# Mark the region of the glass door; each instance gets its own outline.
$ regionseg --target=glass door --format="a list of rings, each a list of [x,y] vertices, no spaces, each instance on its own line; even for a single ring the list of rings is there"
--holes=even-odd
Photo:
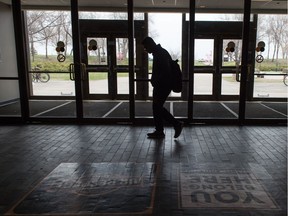
[[[89,99],[112,99],[114,94],[112,92],[111,88],[112,76],[111,72],[112,72],[112,64],[111,45],[108,50],[108,44],[111,44],[111,43],[108,37],[94,37],[90,36],[84,38],[84,42],[82,48],[84,50],[83,55],[84,54],[82,61],[85,65],[86,69],[85,71],[84,82],[83,81],[84,98]]]
[[[128,22],[125,17],[125,13],[117,13],[121,18],[120,20],[116,19],[113,13],[105,13],[99,12],[97,16],[105,16],[106,19],[91,18],[91,12],[81,12],[79,16],[83,18],[79,20],[80,27],[81,59],[82,65],[85,67],[82,81],[83,85],[83,110],[84,118],[90,118],[105,119],[110,119],[118,121],[118,119],[128,119],[130,116],[130,107],[131,103],[130,99],[129,64],[129,57]],[[134,43],[135,50],[133,56],[136,68],[137,59],[136,50],[136,42],[141,43],[142,39],[137,39],[139,36],[135,36]],[[135,28],[138,30],[142,29],[144,22],[138,19],[135,23]],[[137,31],[137,35],[141,34],[141,31]],[[135,93],[137,97],[136,86],[135,88]],[[142,66],[140,62],[139,67]]]
[[[212,84],[219,82],[213,82],[216,78],[216,67],[217,63],[215,61],[215,54],[217,54],[217,50],[214,50],[215,46],[215,39],[208,36],[205,38],[199,38],[195,39],[195,59],[194,63],[195,67],[194,74],[194,95],[195,99],[204,100],[216,100],[216,94],[218,89]],[[215,90],[213,92],[213,85]]]
[[[59,9],[52,11],[43,9],[42,5],[44,5],[46,1],[39,1],[33,5],[33,9],[29,10],[31,1],[22,2],[25,16],[24,20],[27,34],[26,43],[28,71],[27,70],[29,98],[29,116],[32,118],[76,118],[75,85],[75,74],[74,61],[75,49],[73,48],[72,23],[70,2],[62,3],[65,10]],[[56,3],[56,8],[59,6]]]
[[[85,65],[86,72],[84,82],[84,94],[86,99],[113,99],[111,100],[128,99],[129,97],[129,72],[128,63],[129,59],[128,54],[128,38],[118,37],[114,35],[108,35],[110,36],[96,37],[92,37],[92,36],[84,38],[87,46],[82,48],[87,50],[84,54],[83,62]]]
[[[194,95],[196,99],[203,100],[209,100],[213,101],[222,100],[239,100],[239,86],[240,79],[239,77],[241,56],[242,40],[238,39],[223,39],[223,35],[225,37],[225,33],[222,35],[211,38],[208,34],[207,37],[199,38],[195,39],[195,59],[194,66],[195,64],[194,77]]]
[[[230,100],[234,99],[235,100],[239,100],[240,88],[240,72],[242,44],[242,40],[241,39],[229,38],[223,38],[225,39],[220,39],[219,43],[220,43],[222,49],[217,51],[219,51],[222,53],[221,60],[219,65],[221,88],[219,88],[219,90],[220,98],[224,100],[226,99]]]
[[[288,70],[287,55],[285,49],[279,48],[287,46],[287,39],[286,41],[287,28],[283,28],[287,25],[288,19],[286,14],[261,14],[254,16],[255,22],[256,40],[254,44],[253,57],[251,60],[251,72],[248,77],[249,81],[247,87],[248,90],[246,100],[246,106],[245,119],[249,122],[253,122],[258,121],[267,123],[274,122],[287,124],[287,119],[288,115],[287,111],[288,75]]]
[[[193,84],[194,99],[193,106],[193,118],[197,120],[206,120],[221,119],[238,120],[240,85],[240,78],[241,46],[242,42],[241,37],[241,30],[242,22],[226,22],[214,20],[215,21],[200,21],[195,21],[196,33],[194,43],[194,77]]]

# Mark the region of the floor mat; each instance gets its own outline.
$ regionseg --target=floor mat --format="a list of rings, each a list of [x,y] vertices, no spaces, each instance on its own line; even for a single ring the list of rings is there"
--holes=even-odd
[[[92,118],[103,117],[113,109],[120,103],[118,102],[110,102],[110,101],[105,102],[107,101],[103,102],[85,102],[83,103],[84,109],[84,117],[87,118]]]
[[[287,115],[287,103],[275,103],[271,102],[271,103],[266,102],[262,102],[262,104],[271,108],[279,112],[285,114],[283,115]]]
[[[110,118],[129,118],[129,104],[128,102],[124,102],[119,105],[120,106],[114,107],[117,109],[111,110],[111,112],[105,117]]]
[[[54,104],[54,105],[53,107],[49,108],[47,106],[46,110],[45,110],[38,114],[37,112],[37,118],[38,116],[41,117],[76,117],[76,104],[73,100],[73,102],[63,102],[63,100],[61,104],[60,102],[59,105]],[[53,104],[51,104],[49,105],[52,106]]]
[[[135,115],[138,117],[148,117],[146,116],[150,117],[153,116],[152,103],[153,102],[136,102],[135,105]],[[170,104],[169,102],[165,102],[164,106],[170,113]]]
[[[194,105],[194,113],[193,111],[194,118],[220,118],[224,119],[229,118],[238,118],[221,104],[222,103],[216,102],[195,102]],[[238,113],[237,111],[236,113]]]
[[[144,101],[146,102],[135,102],[135,116],[138,117],[151,117],[153,116],[152,107],[152,102],[148,102]],[[114,111],[110,113],[107,117],[114,118],[125,117],[129,117],[129,104],[128,102],[124,102],[119,106]],[[170,111],[170,103],[166,102],[164,105],[165,108],[169,111]]]
[[[246,103],[246,118],[284,118],[286,117],[264,106],[260,103],[257,103],[253,102],[251,103]],[[225,103],[225,105],[235,112],[238,113],[239,108],[239,104],[237,103]]]
[[[174,116],[179,117],[187,117],[188,115],[188,109],[187,104],[189,103],[185,102],[173,102],[173,112]]]
[[[67,103],[69,103],[69,101],[42,101],[37,100],[33,101],[29,101],[30,110],[30,114],[32,117],[36,115],[43,116],[48,116],[43,113],[47,113],[46,112]],[[70,116],[71,111],[72,107],[68,107],[71,109],[67,109],[68,113],[62,113],[56,109],[54,111],[54,112],[59,114],[55,116]],[[76,108],[75,106],[74,111]],[[52,115],[47,115],[50,116]]]

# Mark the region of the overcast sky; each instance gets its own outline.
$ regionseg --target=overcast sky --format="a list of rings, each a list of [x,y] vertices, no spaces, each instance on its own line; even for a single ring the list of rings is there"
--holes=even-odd
[[[181,55],[182,29],[182,14],[178,13],[149,13],[149,19],[154,20],[149,22],[149,36],[153,37],[156,43],[160,43],[163,48],[167,49],[167,51],[177,53],[178,51]],[[209,39],[210,40],[196,40],[195,47],[195,59],[205,59],[210,58],[213,51],[213,40]],[[211,20],[215,19],[214,15],[198,14],[196,18],[198,20]]]

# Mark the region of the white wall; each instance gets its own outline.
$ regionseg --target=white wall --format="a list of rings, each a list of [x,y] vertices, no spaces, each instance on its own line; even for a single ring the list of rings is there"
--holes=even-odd
[[[1,3],[0,4],[0,77],[18,77],[17,65],[16,52],[14,32],[14,26],[13,21],[12,10],[11,6]],[[19,92],[18,81],[12,80],[0,80],[0,102],[7,101],[19,98]]]

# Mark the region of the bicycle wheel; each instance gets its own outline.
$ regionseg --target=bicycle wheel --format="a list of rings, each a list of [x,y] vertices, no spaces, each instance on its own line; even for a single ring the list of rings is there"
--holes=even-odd
[[[284,75],[283,81],[286,86],[288,86],[288,75]]]
[[[50,79],[50,75],[47,73],[41,73],[39,77],[39,78],[42,83],[47,83]]]
[[[34,73],[31,74],[32,82],[36,82],[36,74]]]

